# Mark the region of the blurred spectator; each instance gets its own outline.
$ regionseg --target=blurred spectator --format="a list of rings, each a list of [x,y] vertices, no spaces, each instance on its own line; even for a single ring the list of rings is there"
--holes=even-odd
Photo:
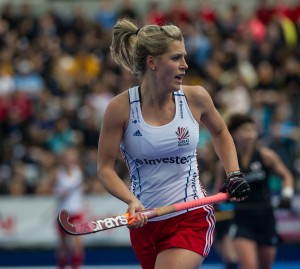
[[[100,2],[99,10],[97,10],[95,15],[95,19],[99,24],[100,26],[104,28],[105,31],[110,32],[116,22],[117,18],[117,12],[114,6],[113,5],[113,1],[108,0],[104,0]]]
[[[209,39],[202,31],[198,29],[191,23],[186,23],[184,26],[184,31],[186,48],[188,55],[189,55],[187,60],[189,61],[190,65],[191,68],[203,70],[204,66],[206,65],[209,60],[210,55],[212,50],[212,45]]]
[[[260,0],[259,2],[258,0],[258,4],[256,8],[256,12],[257,18],[265,24],[265,25],[268,24],[271,20],[274,13],[274,6],[271,6],[268,2],[268,0]]]
[[[283,40],[286,46],[289,47],[295,47],[298,41],[297,38],[297,31],[295,25],[290,17],[285,15],[281,13],[276,13],[275,19],[277,20],[279,25],[280,25],[280,29],[282,33]]]
[[[58,205],[57,212],[59,212],[63,209],[67,210],[70,215],[70,223],[82,223],[84,219],[84,181],[83,172],[80,163],[78,148],[71,147],[69,148],[64,148],[61,153],[60,157],[56,164],[56,167],[50,171],[48,175],[45,179],[45,184],[50,192],[54,194],[58,201]],[[78,236],[71,236],[64,232],[56,222],[56,228],[59,240],[56,256],[56,261],[58,268],[63,269],[70,265],[72,269],[79,269],[82,265],[84,261],[84,247],[81,238]]]
[[[175,0],[173,4],[166,14],[166,18],[168,22],[172,23],[180,27],[184,24],[191,22],[191,15],[185,4],[185,1],[183,0]]]
[[[146,15],[146,23],[150,24],[154,24],[161,25],[165,24],[167,20],[166,15],[161,9],[159,5],[159,2],[153,1],[149,4],[149,8]]]
[[[277,0],[275,6],[274,11],[274,15],[278,15],[282,17],[286,17],[292,19],[293,17],[293,13],[292,9],[286,2],[286,0]]]
[[[106,191],[100,181],[97,174],[97,164],[96,166],[97,160],[97,150],[94,148],[96,147],[92,148],[89,147],[86,151],[84,160],[83,161],[83,170],[85,178],[85,188],[87,193],[92,194],[102,194],[106,193]]]
[[[73,10],[72,15],[66,24],[66,30],[69,31],[73,32],[75,35],[75,36],[79,38],[82,37],[87,29],[88,23],[89,23],[85,15],[85,13],[82,5],[76,5]],[[79,42],[75,45],[79,45],[81,43]]]
[[[290,105],[288,98],[286,94],[282,93],[280,96],[280,100],[277,105],[274,111],[272,119],[271,128],[271,142],[270,146],[275,150],[282,159],[285,164],[290,170],[291,172],[296,173],[294,165],[294,161],[296,158],[296,142],[300,142],[300,127],[295,124],[292,117],[292,108]]]
[[[138,15],[138,12],[136,11],[136,7],[133,2],[132,0],[123,0],[122,5],[119,9],[118,12],[117,17],[118,15],[118,19],[123,18],[137,19]]]
[[[69,71],[69,75],[74,79],[75,83],[82,86],[88,84],[92,81],[99,75],[100,71],[100,60],[94,54],[89,52],[86,47],[79,47],[73,59],[73,62],[69,63],[70,64]]]
[[[245,86],[242,82],[240,76],[235,72],[228,72],[225,74],[223,74],[223,82],[224,88],[216,94],[215,99],[218,105],[222,108],[223,116],[229,115],[235,113],[241,113],[245,114],[249,112],[251,108],[251,98],[249,92]]]
[[[110,72],[111,71],[107,71],[103,75],[101,81],[100,79],[91,87],[91,91],[87,94],[84,101],[90,115],[87,115],[87,117],[91,117],[91,115],[94,115],[95,124],[99,129],[102,119],[103,115],[107,106],[109,102],[113,97],[113,87],[112,82],[114,82],[116,78],[114,73]]]
[[[292,56],[287,58],[283,67],[282,74],[282,81],[284,89],[287,94],[289,99],[288,101],[290,105],[292,108],[292,112],[291,118],[294,122],[299,124],[300,122],[300,116],[299,118],[300,112],[299,104],[300,100],[300,62],[298,58],[298,60],[294,57]]]
[[[238,33],[242,22],[242,18],[240,14],[240,8],[238,4],[231,4],[228,11],[223,13],[222,14],[221,21],[219,21],[218,26],[220,30],[220,34],[225,38],[229,37],[231,38],[235,37]]]
[[[217,21],[217,15],[215,10],[211,5],[211,1],[208,1],[207,0],[199,2],[199,9],[197,12],[197,17],[199,18],[200,22],[200,23],[211,24],[215,24]]]
[[[276,80],[273,66],[269,62],[265,61],[259,64],[257,68],[258,82],[254,87],[253,98],[256,106],[260,107],[261,115],[259,116],[260,120],[259,127],[260,125],[260,130],[265,138],[268,138],[270,129],[271,118],[275,108],[278,103],[279,99],[279,86]]]
[[[27,125],[31,119],[31,117],[33,112],[32,101],[26,93],[22,92],[17,92],[17,91],[10,95],[8,101],[8,105],[7,118],[6,118],[4,131],[8,139],[13,143],[25,142],[27,138]]]
[[[245,42],[244,44],[240,44],[237,48],[236,54],[237,56],[237,71],[240,77],[239,78],[244,85],[250,90],[254,88],[256,84],[257,86],[258,80],[257,73],[254,65],[251,61],[250,55],[251,53],[251,46],[250,44]]]
[[[63,116],[62,116],[55,121],[55,123],[53,131],[50,135],[46,142],[47,144],[47,148],[55,154],[61,154],[65,149],[69,147],[78,145],[81,143],[82,139],[82,133],[75,130],[70,127],[69,119]]]
[[[245,31],[247,34],[250,33],[251,37],[252,38],[254,42],[259,42],[257,43],[263,42],[266,36],[266,29],[265,25],[258,17],[254,16],[252,17],[251,17],[244,27],[245,27]]]
[[[26,93],[32,96],[43,90],[44,86],[44,82],[43,79],[38,72],[34,71],[32,62],[28,59],[16,59],[16,74],[15,72],[14,78],[16,90]]]
[[[0,97],[1,95],[4,99],[6,97],[13,92],[16,88],[15,82],[12,76],[6,71],[5,70],[5,66],[1,65],[3,66],[0,66]]]

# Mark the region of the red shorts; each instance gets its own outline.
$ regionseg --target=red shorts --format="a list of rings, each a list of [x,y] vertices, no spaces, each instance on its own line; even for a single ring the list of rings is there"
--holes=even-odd
[[[79,213],[77,214],[71,214],[69,220],[70,224],[77,223],[83,222],[84,218],[84,214],[83,213]],[[63,237],[67,236],[67,234],[57,223],[57,226],[58,232],[61,238],[65,238]]]
[[[164,250],[171,248],[181,248],[193,251],[205,257],[208,255],[213,242],[215,226],[215,219],[212,206],[205,206],[205,207],[190,211],[186,213],[165,220],[157,221],[150,221],[143,227],[135,229],[135,228],[130,229],[130,237],[133,249],[143,269],[154,268],[157,255]]]

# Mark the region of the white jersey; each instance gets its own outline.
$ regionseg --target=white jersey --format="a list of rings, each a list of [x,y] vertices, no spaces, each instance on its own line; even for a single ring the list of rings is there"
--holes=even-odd
[[[128,125],[120,145],[122,154],[130,174],[131,188],[131,192],[139,199],[146,209],[202,198],[205,194],[200,185],[196,153],[196,149],[199,136],[199,125],[193,116],[190,110],[185,96],[182,89],[174,93],[176,111],[174,119],[166,125],[160,126],[152,126],[146,123],[143,119],[141,109],[139,91],[138,87],[129,88],[130,108],[130,117]],[[187,212],[182,211],[155,218],[155,220],[164,219]]]
[[[71,213],[69,214],[77,214],[83,212],[83,194],[82,190],[83,176],[81,169],[77,166],[74,165],[71,169],[69,173],[63,168],[59,168],[57,174],[57,178],[55,188],[55,194],[57,194],[59,198],[59,210],[65,209]]]

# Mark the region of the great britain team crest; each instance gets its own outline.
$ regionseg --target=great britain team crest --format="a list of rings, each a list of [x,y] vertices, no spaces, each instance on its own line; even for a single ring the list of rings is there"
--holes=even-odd
[[[186,126],[185,128],[183,127],[178,127],[177,131],[176,132],[178,140],[178,146],[184,146],[189,145],[189,130]]]

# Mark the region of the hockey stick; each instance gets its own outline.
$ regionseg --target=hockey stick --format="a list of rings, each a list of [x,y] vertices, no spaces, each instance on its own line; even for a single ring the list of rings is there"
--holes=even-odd
[[[65,232],[71,235],[83,235],[93,233],[110,229],[122,226],[129,224],[132,220],[128,213],[111,217],[106,218],[87,222],[79,224],[71,224],[69,221],[69,214],[66,210],[62,210],[58,215],[57,219],[60,226]],[[228,193],[217,193],[217,194],[210,196],[186,202],[183,202],[166,206],[144,210],[138,213],[142,213],[149,219],[184,210],[193,208],[204,205],[217,203],[225,201],[229,199]]]

